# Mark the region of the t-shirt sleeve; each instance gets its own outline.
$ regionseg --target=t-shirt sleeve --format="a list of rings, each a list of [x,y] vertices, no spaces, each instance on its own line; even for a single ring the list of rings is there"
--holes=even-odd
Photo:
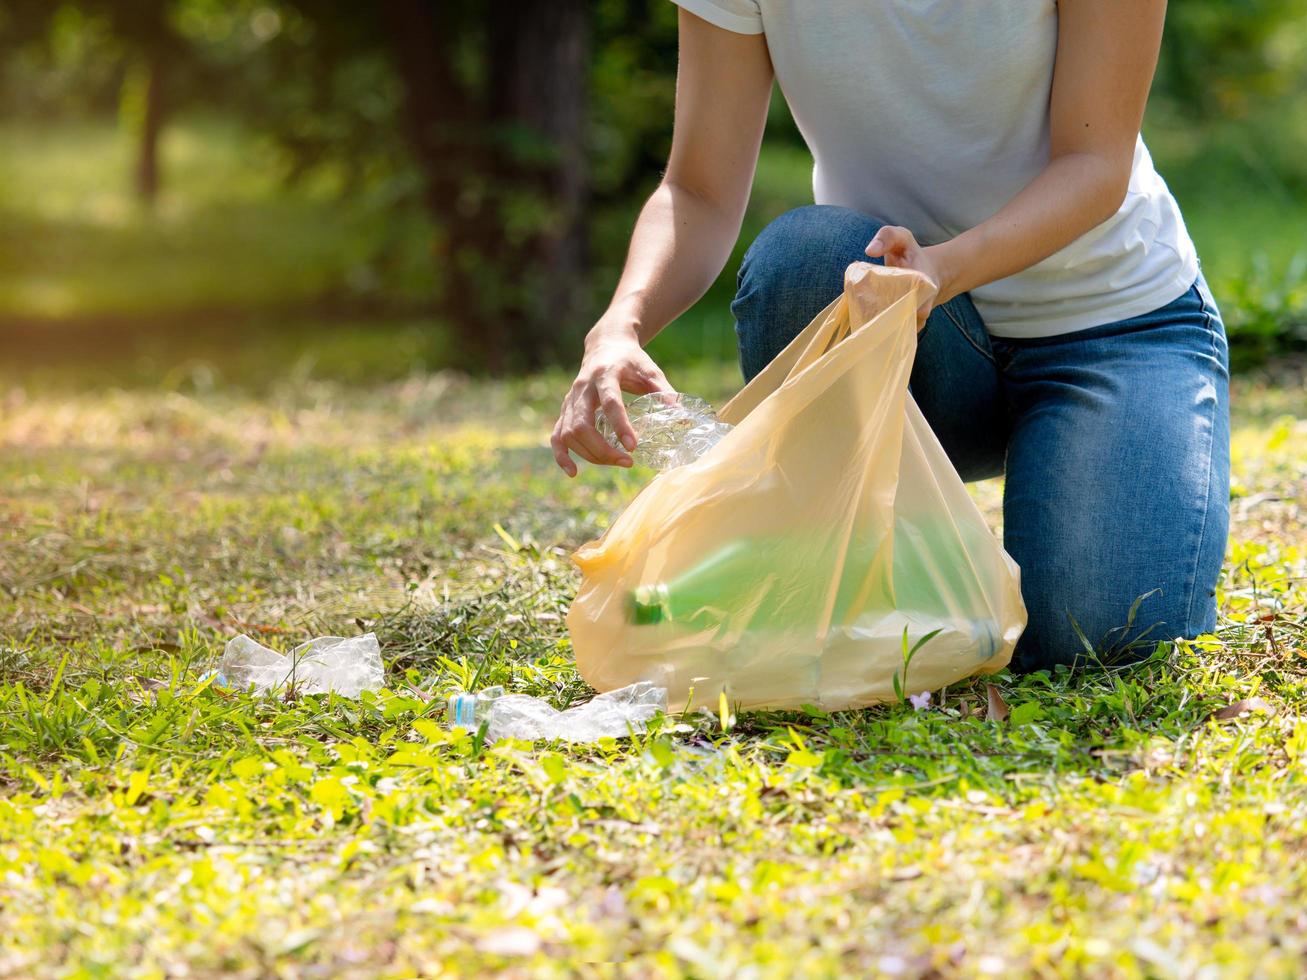
[[[741,34],[756,35],[764,32],[761,14],[758,0],[672,0],[680,7],[723,29]]]

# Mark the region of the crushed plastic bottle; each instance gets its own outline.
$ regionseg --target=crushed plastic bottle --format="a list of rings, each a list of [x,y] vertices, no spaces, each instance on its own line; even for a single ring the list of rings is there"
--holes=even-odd
[[[474,731],[490,717],[495,701],[503,696],[504,690],[502,686],[493,686],[476,693],[457,692],[449,696],[447,717],[451,728],[462,728]]]
[[[488,742],[509,738],[531,741],[556,739],[572,742],[592,742],[605,737],[621,737],[645,731],[650,720],[667,709],[667,690],[650,682],[645,681],[599,695],[587,702],[560,712],[541,699],[520,695],[508,695],[494,701],[487,733]]]
[[[597,696],[588,702],[560,711],[542,699],[523,695],[502,695],[502,688],[490,688],[478,694],[458,693],[450,696],[448,720],[450,727],[474,730],[485,722],[487,743],[509,738],[526,741],[559,740],[577,743],[593,742],[605,737],[617,738],[645,731],[650,720],[667,709],[667,689],[646,681]]]
[[[212,676],[215,685],[263,693],[292,687],[300,694],[318,694],[332,692],[355,699],[364,691],[376,691],[384,685],[384,672],[378,640],[374,632],[352,637],[319,637],[299,645],[286,655],[279,654],[244,635],[238,635],[229,641]]]
[[[667,470],[693,462],[711,449],[733,426],[718,419],[710,405],[697,397],[676,393],[654,393],[637,397],[625,406],[638,443],[631,457],[638,464],[661,470]],[[607,442],[615,448],[626,451],[601,409],[596,412],[596,427]]]

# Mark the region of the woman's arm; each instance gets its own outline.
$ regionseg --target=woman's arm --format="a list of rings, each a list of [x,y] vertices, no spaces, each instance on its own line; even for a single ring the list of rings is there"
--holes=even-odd
[[[1050,161],[1046,168],[991,218],[947,242],[922,248],[906,228],[884,227],[866,250],[871,257],[884,256],[887,264],[918,269],[939,288],[920,314],[923,320],[932,305],[1027,268],[1055,253],[1116,213],[1127,191],[1135,146],[1160,47],[1166,0],[1060,0],[1057,47],[1050,103]]]
[[[752,181],[765,122],[773,74],[764,36],[734,34],[681,10],[679,24],[679,58],[673,140],[666,174],[638,217],[623,273],[608,309],[587,335],[581,369],[565,400],[551,440],[557,463],[572,477],[577,471],[569,451],[591,462],[631,465],[631,457],[609,446],[594,428],[595,409],[601,406],[628,451],[636,445],[620,393],[671,390],[663,374],[641,347],[705,293],[725,264],[739,232]]]

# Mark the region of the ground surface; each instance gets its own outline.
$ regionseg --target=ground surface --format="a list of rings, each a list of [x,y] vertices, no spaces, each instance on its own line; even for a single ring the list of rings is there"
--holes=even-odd
[[[392,975],[476,973],[612,975],[615,961],[630,975],[1300,975],[1307,966],[1307,420],[1300,378],[1274,389],[1242,381],[1236,394],[1234,535],[1221,594],[1221,632],[1126,674],[996,679],[1012,714],[1004,723],[984,719],[985,686],[956,686],[926,712],[896,706],[834,715],[743,715],[728,729],[704,718],[639,739],[581,749],[508,743],[491,748],[443,728],[443,694],[466,683],[499,683],[563,703],[582,696],[561,619],[575,583],[567,552],[596,532],[641,484],[639,474],[589,471],[575,484],[557,477],[542,442],[562,378],[490,387],[440,373],[364,389],[294,378],[245,396],[178,375],[169,387],[109,390],[0,386],[0,975]],[[243,630],[275,645],[370,628],[381,636],[391,689],[357,703],[317,697],[273,701],[219,695],[197,681],[226,638]],[[709,371],[679,384],[719,397],[727,375]],[[1212,714],[1243,700],[1248,712],[1221,720]],[[998,487],[978,490],[992,514]]]

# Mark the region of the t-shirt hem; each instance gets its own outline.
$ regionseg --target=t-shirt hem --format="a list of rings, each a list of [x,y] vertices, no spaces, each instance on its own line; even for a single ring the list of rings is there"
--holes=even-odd
[[[1004,339],[1035,339],[1062,335],[1120,322],[1160,309],[1182,296],[1198,278],[1198,266],[1196,261],[1191,261],[1175,276],[1156,288],[1128,303],[1083,314],[1050,319],[1032,319],[1028,321],[991,323],[986,314],[983,302],[974,303],[991,336]]]
[[[671,0],[678,6],[700,17],[716,26],[735,33],[750,35],[762,34],[764,30],[761,19],[733,13],[722,9],[710,0]]]

